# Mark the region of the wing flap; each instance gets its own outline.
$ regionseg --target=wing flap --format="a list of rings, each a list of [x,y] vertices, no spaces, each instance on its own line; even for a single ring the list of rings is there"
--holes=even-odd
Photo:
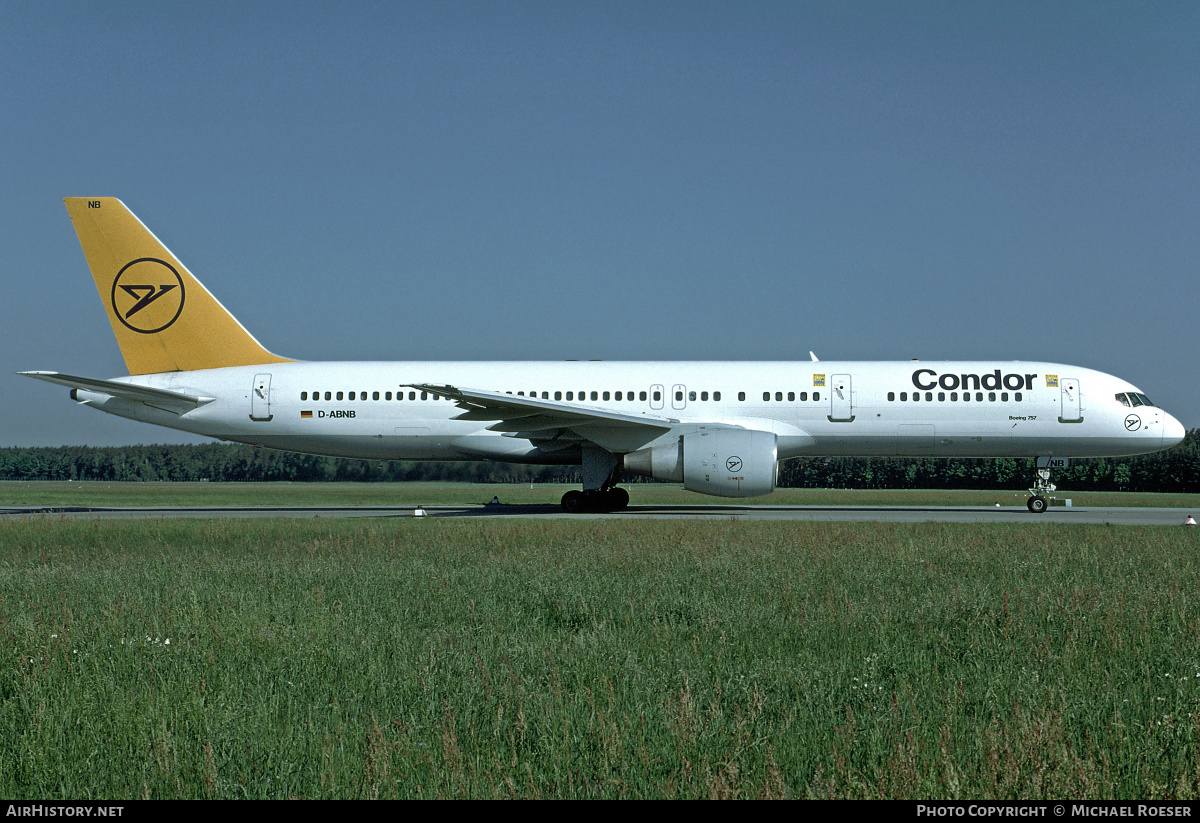
[[[546,439],[551,432],[568,432],[576,437],[616,452],[633,450],[671,430],[678,420],[650,414],[625,412],[573,403],[505,393],[433,384],[412,384],[412,388],[453,399],[465,412],[457,418],[484,421],[495,420],[489,430],[534,440]]]

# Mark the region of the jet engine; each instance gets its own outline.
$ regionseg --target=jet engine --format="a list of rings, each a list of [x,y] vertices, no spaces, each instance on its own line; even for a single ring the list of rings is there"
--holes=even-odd
[[[769,494],[775,489],[777,476],[777,439],[774,433],[754,430],[723,428],[690,431],[670,442],[649,446],[623,456],[624,469],[633,473],[676,482],[683,482],[685,489],[709,495],[725,497],[751,497]]]

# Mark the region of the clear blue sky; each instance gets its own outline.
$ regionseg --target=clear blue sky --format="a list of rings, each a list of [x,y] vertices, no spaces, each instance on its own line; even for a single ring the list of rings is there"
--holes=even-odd
[[[0,308],[0,446],[188,442],[186,436],[74,407],[63,390],[12,375],[17,370],[47,369],[105,378],[125,369],[61,199],[69,195],[121,198],[270,350],[300,359],[807,359],[810,348],[824,359],[1048,359],[1108,371],[1130,380],[1191,427],[1200,426],[1200,387],[1195,360],[1200,338],[1200,4],[1193,2],[743,2],[31,3],[6,1],[0,31],[0,252],[6,289]]]

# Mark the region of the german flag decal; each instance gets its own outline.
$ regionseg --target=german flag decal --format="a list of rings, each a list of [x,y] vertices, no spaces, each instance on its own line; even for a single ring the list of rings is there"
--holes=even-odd
[[[313,412],[310,410],[303,410],[299,413],[302,419],[308,419],[313,417]]]

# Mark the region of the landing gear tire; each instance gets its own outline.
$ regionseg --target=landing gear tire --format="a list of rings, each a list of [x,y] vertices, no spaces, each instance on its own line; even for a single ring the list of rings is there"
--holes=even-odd
[[[561,509],[568,514],[574,514],[588,512],[608,512],[624,510],[628,505],[629,497],[627,490],[617,488],[611,488],[607,490],[568,491],[561,497]]]
[[[1048,504],[1046,498],[1039,496],[1033,496],[1028,499],[1027,503],[1027,507],[1031,513],[1038,514],[1045,512]]]
[[[609,504],[608,511],[621,511],[627,508],[629,501],[629,494],[625,489],[619,488],[610,488],[606,494]]]

